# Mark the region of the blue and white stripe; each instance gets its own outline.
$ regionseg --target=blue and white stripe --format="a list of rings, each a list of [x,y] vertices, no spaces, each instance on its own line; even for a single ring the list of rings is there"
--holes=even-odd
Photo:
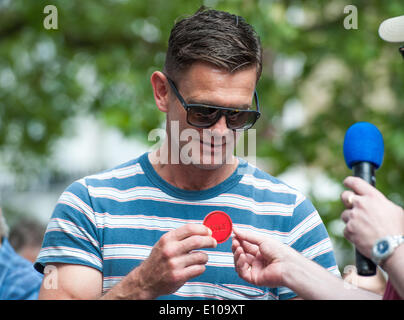
[[[39,270],[47,263],[55,262],[84,264],[99,270],[103,276],[103,292],[107,292],[143,261],[148,258],[155,244],[163,234],[189,223],[201,224],[207,213],[214,210],[225,210],[232,219],[235,227],[277,239],[299,251],[306,257],[317,261],[332,273],[339,274],[335,261],[332,245],[319,214],[309,201],[301,193],[267,174],[240,160],[240,166],[244,166],[244,170],[238,170],[218,188],[199,192],[177,191],[158,176],[145,155],[111,170],[89,176],[73,183],[60,197],[48,225],[42,249],[34,266]],[[234,269],[230,240],[213,249],[200,249],[208,255],[208,260],[204,274],[187,282],[174,294],[161,297],[167,299],[283,299],[296,295],[288,288],[265,288],[253,286],[240,279]]]

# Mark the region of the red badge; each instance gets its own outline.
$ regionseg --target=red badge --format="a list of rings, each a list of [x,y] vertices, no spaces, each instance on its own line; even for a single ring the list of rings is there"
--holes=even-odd
[[[208,214],[204,219],[203,224],[208,227],[212,230],[212,235],[217,241],[217,243],[222,243],[228,240],[232,232],[232,221],[230,217],[224,212],[220,211],[213,211]]]

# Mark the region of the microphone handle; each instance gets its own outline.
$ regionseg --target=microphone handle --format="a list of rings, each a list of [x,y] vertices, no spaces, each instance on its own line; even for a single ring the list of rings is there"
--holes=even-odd
[[[366,162],[360,162],[352,166],[354,176],[359,177],[363,179],[373,186],[375,186],[376,179],[375,176],[375,169],[372,163]],[[376,266],[373,261],[368,258],[364,256],[356,249],[355,251],[356,261],[356,266],[358,274],[362,276],[371,276],[376,274]]]

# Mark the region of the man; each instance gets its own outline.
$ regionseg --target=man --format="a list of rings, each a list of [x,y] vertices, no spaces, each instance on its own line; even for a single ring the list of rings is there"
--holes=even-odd
[[[0,300],[30,300],[37,299],[42,280],[42,276],[34,270],[32,263],[17,254],[11,246],[7,239],[8,233],[8,227],[0,209]]]
[[[40,251],[42,244],[43,238],[45,231],[45,226],[33,219],[27,218],[23,218],[16,223],[14,227],[10,230],[9,241],[14,249],[18,254],[32,263],[35,263],[37,257]]]
[[[251,285],[238,277],[234,267],[230,241],[218,244],[212,236],[211,230],[202,224],[205,216],[213,210],[224,210],[239,228],[274,237],[306,255],[334,273],[338,273],[329,237],[317,212],[309,200],[295,190],[233,155],[233,150],[239,131],[249,129],[259,117],[258,98],[255,89],[262,70],[262,52],[259,40],[251,26],[240,17],[219,11],[200,9],[197,13],[176,23],[171,32],[164,72],[154,72],[151,79],[156,104],[160,111],[165,112],[167,137],[159,149],[106,172],[87,177],[72,184],[61,196],[48,226],[42,249],[36,264],[39,271],[46,265],[54,265],[54,270],[46,276],[57,280],[57,288],[51,290],[41,287],[40,299],[153,299],[157,298],[172,299],[288,299],[296,297],[295,293],[284,287],[269,288]]]
[[[232,248],[234,255],[236,269],[240,276],[250,283],[267,286],[288,286],[303,298],[310,299],[404,299],[404,210],[389,200],[375,188],[363,180],[357,177],[349,177],[344,180],[344,185],[351,190],[344,191],[341,195],[341,199],[346,207],[341,216],[346,225],[344,232],[345,237],[352,242],[361,253],[372,260],[386,271],[389,277],[386,290],[383,296],[358,288],[331,275],[318,265],[306,259],[299,253],[275,240],[240,230],[234,230],[236,235],[233,241]],[[404,15],[384,20],[379,28],[379,34],[382,39],[391,42],[404,42]],[[399,51],[404,56],[404,51],[402,46]]]

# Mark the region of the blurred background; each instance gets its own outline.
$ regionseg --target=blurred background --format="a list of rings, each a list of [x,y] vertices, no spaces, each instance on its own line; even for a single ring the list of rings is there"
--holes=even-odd
[[[343,237],[344,223],[339,219],[343,208],[338,197],[343,189],[342,180],[352,172],[345,165],[342,148],[345,131],[356,121],[369,121],[376,125],[385,137],[385,153],[383,165],[377,172],[377,186],[391,201],[404,206],[404,62],[398,53],[398,45],[385,43],[378,37],[378,28],[383,19],[404,14],[404,1],[381,1],[371,0],[353,1],[331,0],[327,1],[221,0],[190,1],[184,0],[108,0],[64,1],[0,0],[0,206],[12,230],[28,218],[45,226],[61,193],[75,179],[112,167],[136,157],[148,150],[156,142],[147,140],[151,129],[163,128],[164,116],[155,106],[149,79],[153,71],[162,69],[170,31],[176,19],[192,14],[202,5],[240,15],[253,25],[260,36],[264,50],[263,73],[258,86],[262,115],[255,127],[257,136],[257,166],[300,190],[312,200],[326,225],[333,242],[341,272],[345,265],[354,263],[354,249]],[[46,29],[44,7],[50,4],[55,5],[58,11],[57,29]],[[357,28],[347,29],[343,23],[350,13],[343,13],[348,4],[357,8]]]

